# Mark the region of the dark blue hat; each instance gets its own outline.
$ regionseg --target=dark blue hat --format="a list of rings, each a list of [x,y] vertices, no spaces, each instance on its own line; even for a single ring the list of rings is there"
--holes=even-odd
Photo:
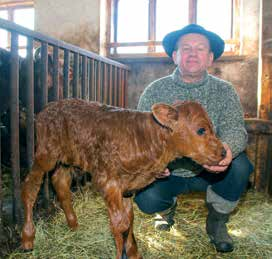
[[[162,42],[163,48],[164,46],[165,51],[169,57],[172,57],[172,54],[175,49],[177,41],[179,40],[181,36],[191,33],[195,33],[204,35],[209,41],[211,50],[213,52],[214,56],[214,60],[215,60],[221,56],[224,51],[225,44],[223,39],[218,35],[210,31],[208,31],[202,27],[196,24],[190,24],[179,30],[168,33],[164,38]]]

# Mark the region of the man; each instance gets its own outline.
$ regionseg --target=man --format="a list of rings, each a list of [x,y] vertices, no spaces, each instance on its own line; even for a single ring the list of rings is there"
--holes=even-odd
[[[231,84],[207,73],[207,69],[212,65],[213,61],[219,58],[224,50],[224,41],[216,34],[207,30],[197,24],[191,24],[179,30],[167,34],[163,40],[163,46],[166,52],[173,60],[177,67],[173,74],[157,80],[150,84],[144,91],[139,100],[138,109],[144,111],[149,111],[153,103],[162,102],[171,104],[178,100],[191,100],[198,101],[206,109],[213,124],[216,134],[222,141],[226,150],[226,157],[216,166],[199,165],[186,158],[180,158],[169,164],[167,169],[161,174],[161,178],[135,195],[135,201],[141,210],[146,213],[159,213],[155,220],[155,227],[160,230],[169,230],[174,223],[174,215],[177,204],[176,199],[177,195],[194,191],[205,191],[208,214],[206,222],[206,231],[218,252],[231,252],[234,248],[232,239],[228,233],[226,225],[228,221],[230,213],[235,209],[242,194],[246,188],[250,173],[254,170],[244,151],[247,143],[247,135],[244,125],[243,114],[239,98]]]

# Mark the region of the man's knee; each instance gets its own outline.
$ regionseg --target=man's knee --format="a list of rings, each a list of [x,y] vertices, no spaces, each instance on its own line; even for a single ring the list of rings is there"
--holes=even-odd
[[[145,190],[138,192],[135,196],[134,200],[141,211],[148,214],[152,214],[154,213],[163,211],[167,209],[173,205],[173,198],[171,197],[162,197],[159,193],[149,190]]]
[[[242,153],[236,157],[232,162],[230,169],[230,171],[233,175],[236,181],[241,182],[248,182],[249,177],[253,170],[254,169],[252,164],[245,153]]]

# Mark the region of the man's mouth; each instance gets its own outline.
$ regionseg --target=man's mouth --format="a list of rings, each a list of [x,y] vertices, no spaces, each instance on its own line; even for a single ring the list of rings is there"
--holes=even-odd
[[[195,64],[199,63],[198,60],[188,60],[187,63],[194,63]]]

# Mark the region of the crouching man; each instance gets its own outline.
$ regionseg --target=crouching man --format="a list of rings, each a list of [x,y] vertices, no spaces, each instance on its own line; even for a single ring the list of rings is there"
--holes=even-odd
[[[178,195],[196,191],[205,191],[208,214],[206,222],[206,230],[211,241],[219,252],[231,252],[234,248],[233,241],[228,233],[226,225],[229,219],[230,213],[235,209],[242,194],[245,190],[253,167],[244,152],[247,141],[247,135],[244,125],[243,113],[239,98],[231,84],[207,73],[207,69],[212,65],[213,61],[219,58],[224,50],[224,41],[216,34],[207,30],[197,24],[191,24],[179,30],[169,33],[163,38],[163,46],[168,56],[172,57],[173,61],[177,66],[173,74],[157,80],[150,84],[144,91],[139,100],[138,109],[142,111],[149,111],[154,103],[162,102],[171,104],[178,100],[184,101],[191,100],[200,102],[208,113],[216,133],[224,144],[227,156],[215,166],[199,165],[186,158],[178,159],[169,164],[167,169],[161,174],[161,178],[135,195],[135,202],[142,211],[149,214],[158,213],[155,219],[155,227],[160,230],[169,230],[174,223],[174,218]],[[197,134],[205,134],[205,129]]]

